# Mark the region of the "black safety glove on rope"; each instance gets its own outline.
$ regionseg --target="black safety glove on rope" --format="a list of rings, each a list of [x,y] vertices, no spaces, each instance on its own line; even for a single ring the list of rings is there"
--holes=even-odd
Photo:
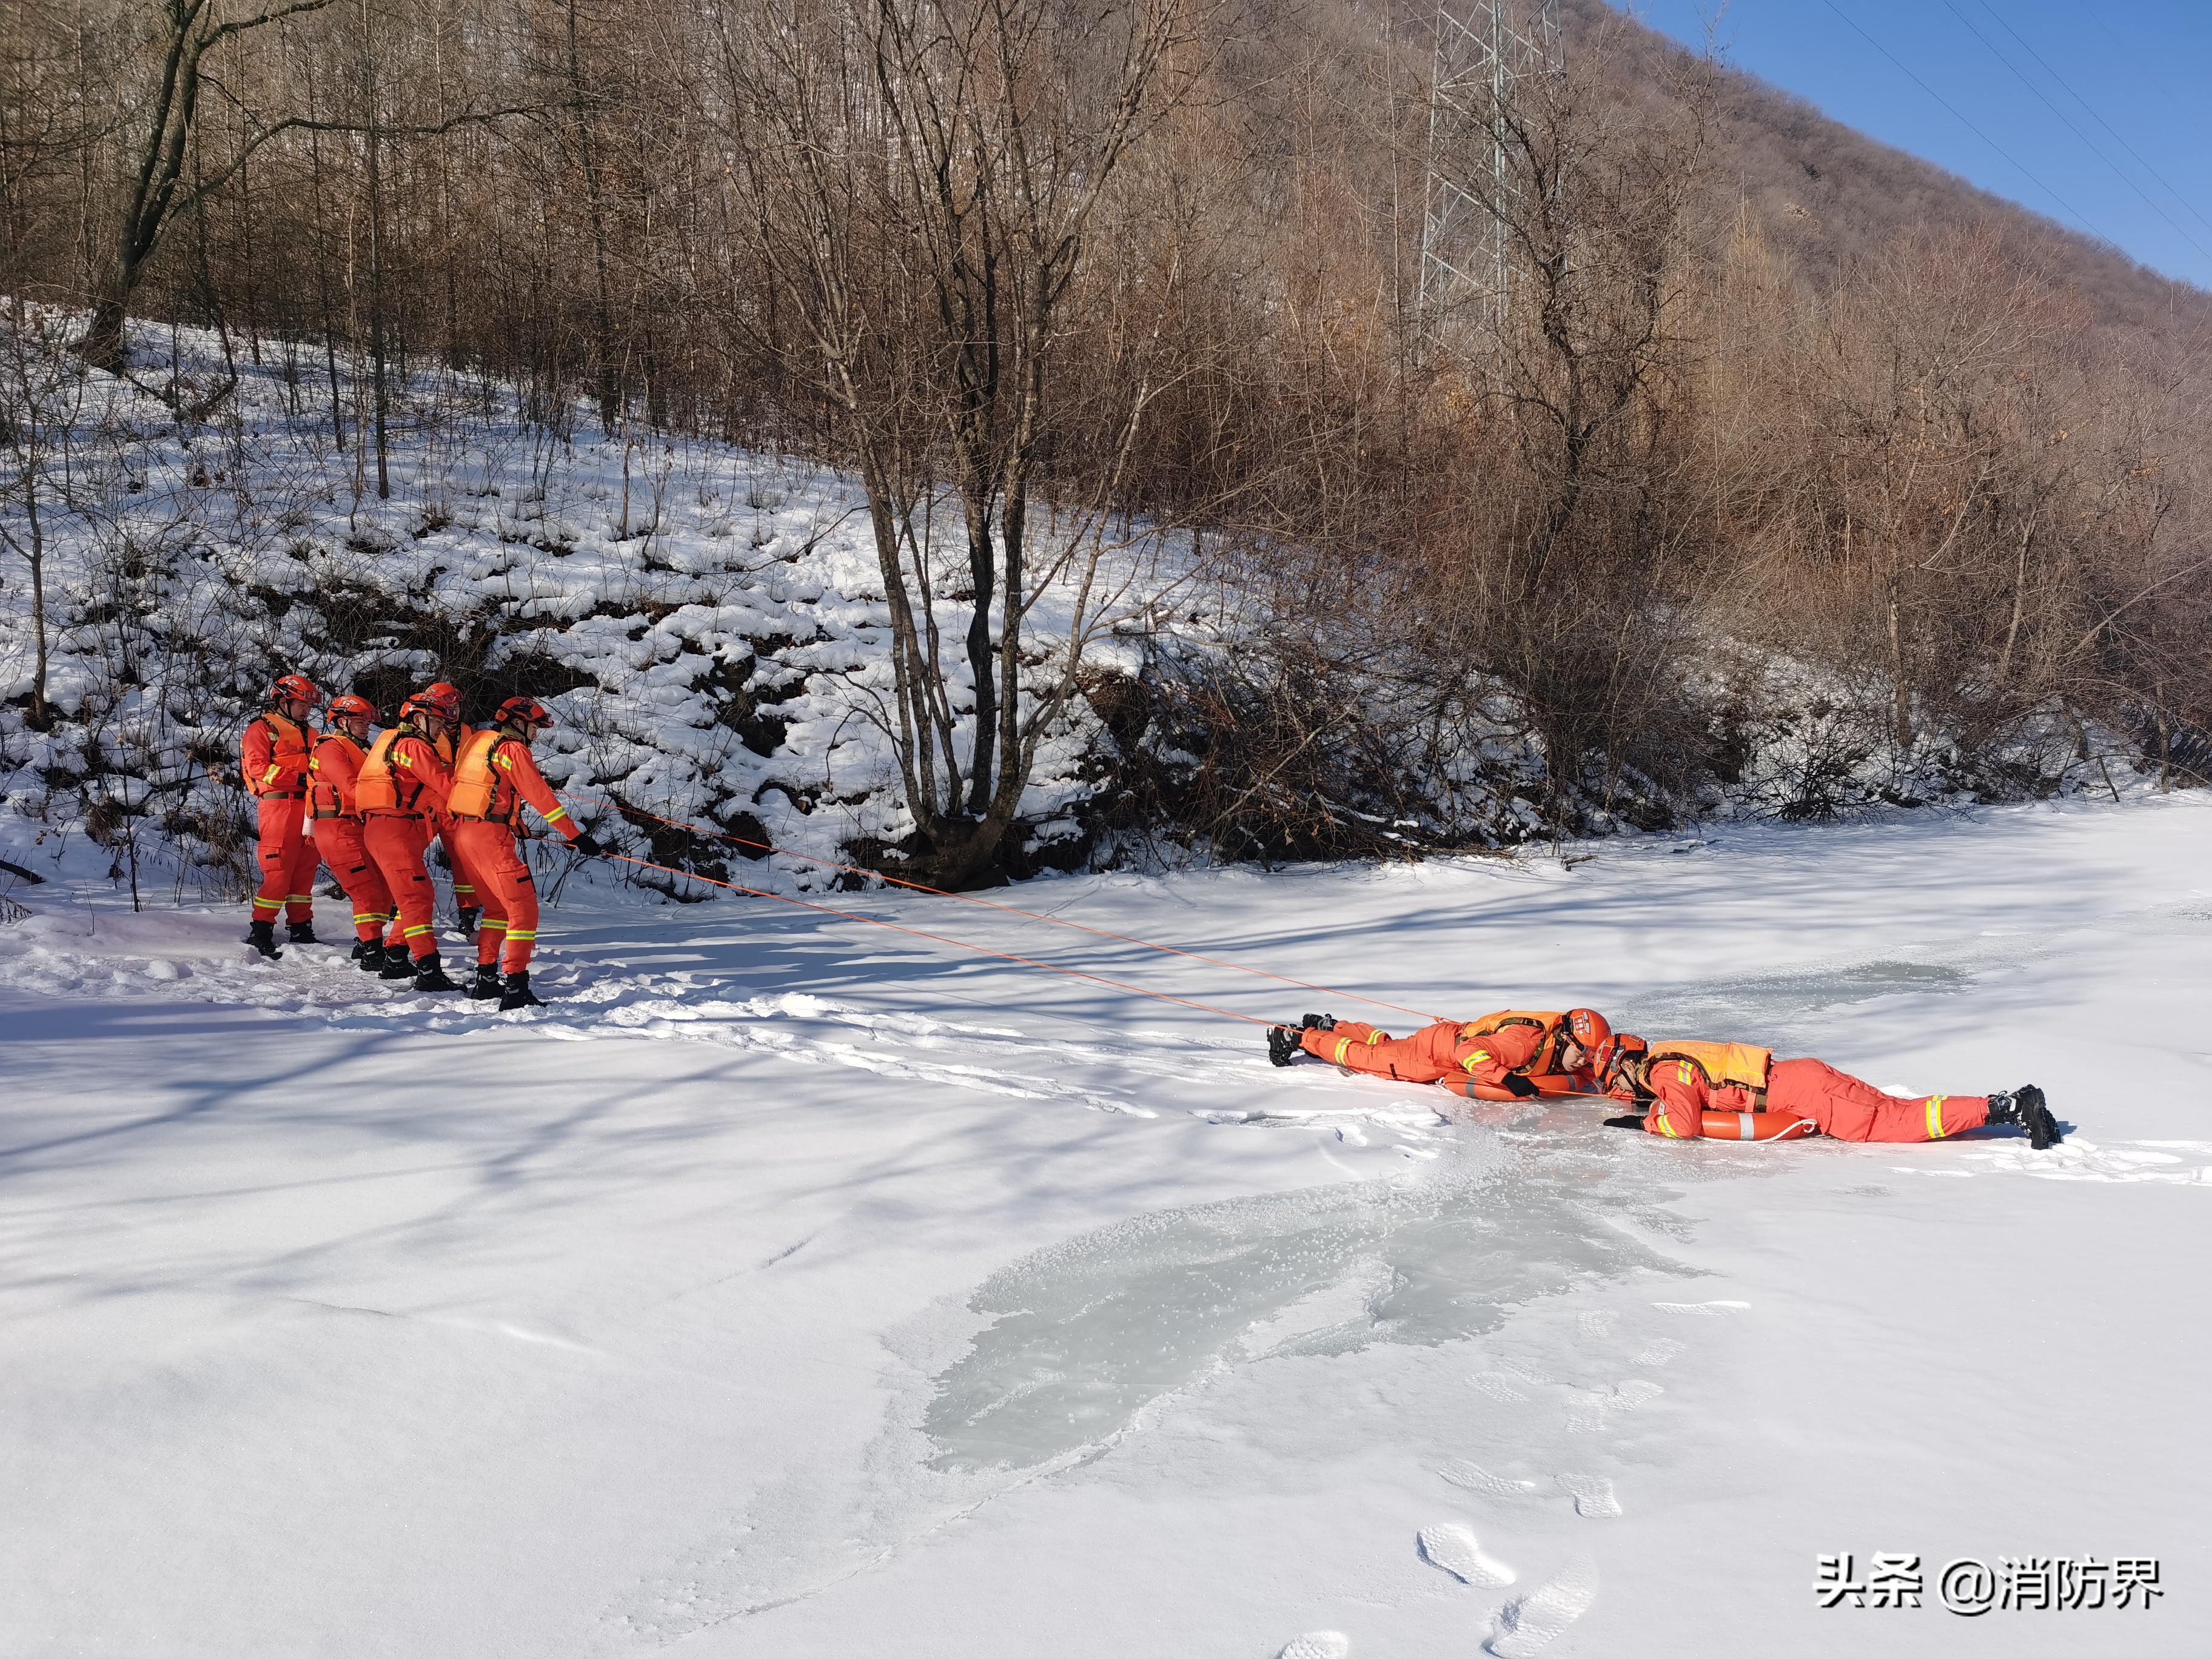
[[[1507,1073],[1503,1080],[1503,1086],[1517,1098],[1525,1099],[1535,1097],[1540,1091],[1529,1079],[1519,1073]]]
[[[586,856],[596,857],[605,855],[606,848],[587,832],[578,836],[569,844],[574,850]]]

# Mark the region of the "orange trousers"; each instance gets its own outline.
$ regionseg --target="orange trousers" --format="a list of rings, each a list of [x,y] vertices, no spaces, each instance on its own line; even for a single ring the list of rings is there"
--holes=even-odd
[[[383,877],[398,912],[398,936],[394,942],[418,961],[437,952],[434,932],[434,890],[422,863],[428,840],[428,829],[421,817],[374,812],[364,818],[364,841],[367,850]]]
[[[479,965],[499,963],[504,973],[526,972],[534,952],[540,909],[532,877],[509,824],[483,821],[458,820],[452,825],[448,844],[477,879],[476,897],[484,908],[477,940]]]
[[[333,816],[313,820],[313,840],[322,860],[343,888],[351,904],[357,938],[365,941],[380,939],[384,927],[396,914],[390,888],[365,842],[362,819]]]
[[[1358,1021],[1340,1020],[1333,1030],[1307,1030],[1301,1040],[1304,1051],[1357,1073],[1387,1077],[1411,1083],[1432,1083],[1460,1071],[1451,1058],[1462,1029],[1460,1022],[1439,1021],[1404,1039],[1394,1039],[1376,1027]]]
[[[313,884],[319,860],[315,843],[302,836],[307,805],[304,799],[264,797],[258,802],[258,862],[262,876],[252,912],[254,921],[273,921],[280,908],[289,922],[302,923],[313,921]]]
[[[1938,1095],[1917,1098],[1894,1097],[1818,1060],[1807,1058],[1775,1061],[1771,1067],[1765,1105],[1768,1111],[1791,1113],[1814,1120],[1823,1134],[1846,1140],[1863,1142],[1918,1142],[1943,1139],[1985,1124],[1988,1115],[1987,1097]]]

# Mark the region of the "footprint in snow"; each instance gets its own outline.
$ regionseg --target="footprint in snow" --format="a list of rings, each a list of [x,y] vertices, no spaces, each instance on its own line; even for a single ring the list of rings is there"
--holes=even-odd
[[[1562,1474],[1556,1477],[1557,1484],[1573,1498],[1577,1515],[1588,1518],[1617,1518],[1623,1513],[1611,1481],[1597,1476],[1571,1474]]]
[[[1486,1644],[1488,1651],[1500,1659],[1529,1659],[1567,1629],[1595,1604],[1600,1580],[1595,1562],[1585,1558],[1572,1564],[1530,1594],[1507,1605],[1500,1615],[1500,1631]]]
[[[1482,1392],[1500,1401],[1519,1401],[1527,1400],[1528,1396],[1513,1386],[1514,1380],[1504,1372],[1486,1371],[1478,1374],[1472,1379],[1474,1386]]]
[[[1568,1402],[1566,1425],[1569,1432],[1587,1432],[1601,1431],[1606,1426],[1608,1413],[1637,1409],[1664,1392],[1657,1384],[1634,1378],[1605,1389],[1576,1391]]]
[[[1640,1365],[1655,1367],[1665,1365],[1686,1348],[1686,1344],[1669,1339],[1658,1339],[1632,1358],[1632,1363]]]
[[[1326,1630],[1305,1632],[1294,1638],[1280,1650],[1278,1659],[1347,1659],[1351,1648],[1349,1638],[1341,1632]]]
[[[1609,1334],[1615,1318],[1613,1313],[1603,1311],[1583,1312],[1578,1316],[1578,1325],[1581,1334],[1586,1339],[1602,1339]]]
[[[1748,1310],[1752,1304],[1741,1300],[1717,1300],[1693,1304],[1656,1302],[1651,1306],[1661,1311],[1672,1314],[1703,1316],[1725,1316]]]
[[[1512,1568],[1483,1553],[1472,1529],[1459,1522],[1444,1522],[1425,1528],[1418,1535],[1419,1550],[1425,1559],[1467,1583],[1480,1588],[1493,1589],[1510,1585],[1517,1576]]]
[[[1437,1471],[1444,1480],[1464,1489],[1494,1498],[1513,1499],[1527,1498],[1537,1492],[1537,1483],[1530,1480],[1510,1479],[1493,1474],[1467,1460],[1452,1460]]]

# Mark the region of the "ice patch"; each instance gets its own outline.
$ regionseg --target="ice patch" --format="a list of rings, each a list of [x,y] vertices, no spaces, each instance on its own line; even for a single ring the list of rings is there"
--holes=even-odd
[[[1972,983],[1970,974],[1954,965],[1882,958],[1851,964],[1716,981],[1674,988],[1624,1002],[1619,1012],[1623,1027],[1661,1036],[1709,1032],[1759,1032],[1759,1041],[1782,1052],[1818,1053],[1821,1023],[1813,1018],[1825,1010],[1893,996],[1924,997],[1963,992]]]
[[[1346,1353],[1378,1344],[1432,1346],[1498,1328],[1516,1307],[1600,1278],[1678,1269],[1607,1221],[1649,1198],[1622,1176],[1593,1177],[1586,1164],[1468,1143],[1453,1165],[1432,1174],[1239,1199],[1133,1218],[1027,1256],[985,1282],[968,1305],[990,1320],[963,1356],[940,1373],[923,1423],[940,1471],[1034,1467],[1117,1437],[1152,1401],[1196,1384],[1223,1365]],[[1502,1379],[1476,1383],[1499,1399],[1525,1398]]]

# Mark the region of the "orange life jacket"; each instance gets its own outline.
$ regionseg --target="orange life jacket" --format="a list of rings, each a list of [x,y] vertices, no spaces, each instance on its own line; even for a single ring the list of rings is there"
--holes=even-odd
[[[393,769],[391,755],[393,745],[401,736],[422,736],[408,725],[401,724],[380,732],[370,748],[359,772],[356,787],[356,808],[361,814],[379,811],[413,814],[423,787],[420,781],[401,778]]]
[[[244,780],[250,793],[258,798],[263,794],[279,771],[296,769],[304,773],[309,767],[312,748],[318,734],[272,709],[259,714],[252,724],[260,724],[268,730],[271,741],[270,764],[259,778],[249,776]],[[275,798],[293,799],[288,793],[279,793]]]
[[[1462,1042],[1474,1040],[1511,1026],[1534,1026],[1542,1029],[1547,1035],[1525,1066],[1516,1068],[1524,1074],[1556,1070],[1560,1034],[1564,1031],[1566,1015],[1561,1012],[1508,1010],[1492,1013],[1462,1027],[1460,1036]]]
[[[313,778],[309,789],[312,815],[318,819],[348,816],[345,803],[337,785],[321,781],[321,766],[319,760],[310,763]],[[335,730],[323,735],[322,740],[337,740],[352,747],[358,756],[362,752],[361,745],[346,733]]]
[[[1771,1050],[1747,1044],[1692,1040],[1667,1040],[1651,1044],[1646,1075],[1668,1064],[1694,1066],[1711,1088],[1738,1088],[1750,1092],[1763,1101],[1771,1062]]]
[[[453,818],[511,823],[514,802],[511,794],[507,811],[495,817],[491,810],[501,781],[495,769],[495,753],[503,742],[520,740],[509,733],[495,728],[472,732],[465,741],[454,769],[454,784],[449,796],[449,811]]]

